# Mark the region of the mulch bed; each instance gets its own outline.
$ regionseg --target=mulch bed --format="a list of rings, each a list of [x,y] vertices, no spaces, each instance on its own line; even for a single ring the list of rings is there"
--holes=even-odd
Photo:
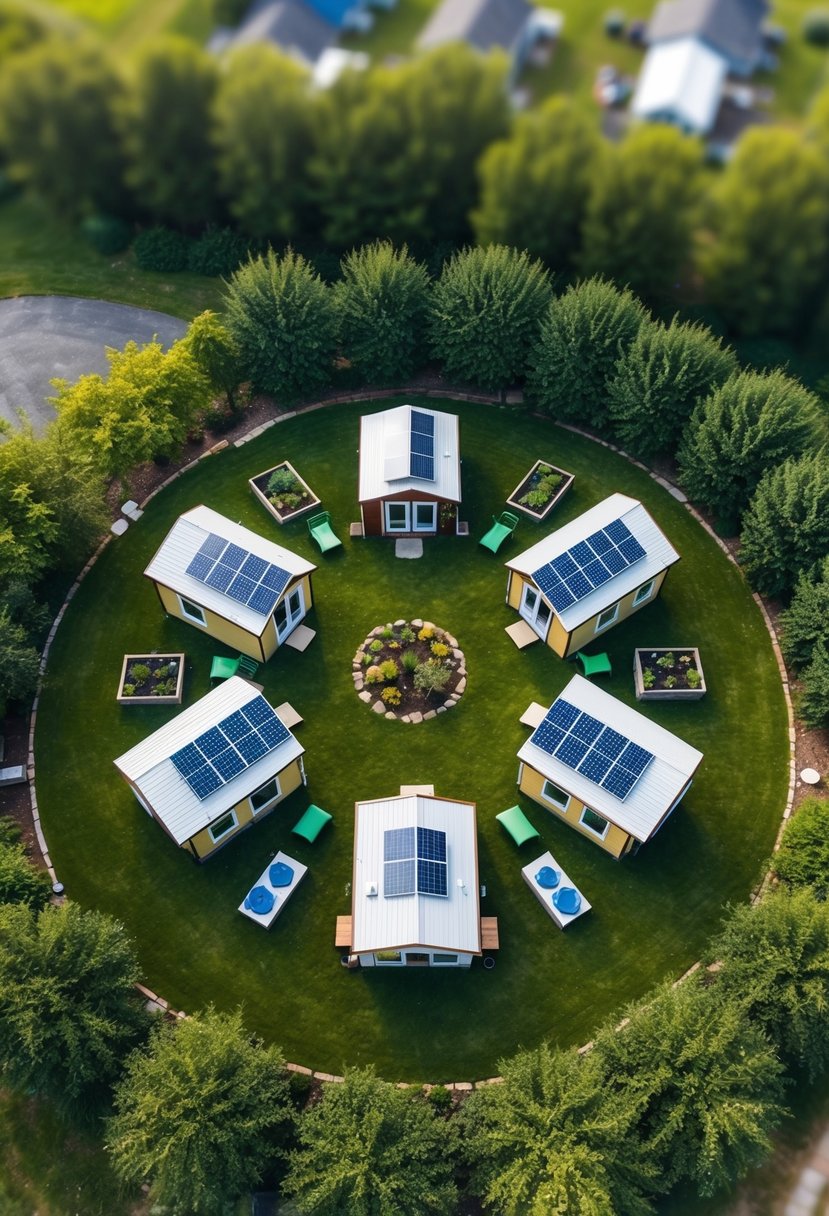
[[[356,691],[368,706],[382,708],[389,716],[410,720],[413,714],[417,722],[426,714],[434,715],[438,710],[452,708],[466,687],[466,671],[464,655],[453,636],[430,622],[417,619],[410,622],[400,621],[375,628],[355,654],[352,666]],[[415,672],[403,667],[403,654],[414,654],[418,664],[440,663],[450,672],[444,688],[429,693],[415,687]],[[387,662],[394,662],[399,674],[393,679],[380,679],[380,667]],[[397,690],[400,695],[399,702],[385,702],[382,695],[385,689]]]
[[[646,689],[671,691],[679,689],[695,689],[698,685],[689,684],[687,677],[689,670],[698,671],[698,666],[693,656],[680,650],[668,651],[663,649],[652,651],[639,649],[638,654],[642,672],[651,671],[654,682],[645,685]],[[659,661],[673,658],[673,663],[669,664]]]

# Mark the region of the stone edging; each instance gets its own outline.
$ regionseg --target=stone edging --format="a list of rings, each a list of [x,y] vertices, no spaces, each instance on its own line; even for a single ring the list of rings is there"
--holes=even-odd
[[[451,649],[458,664],[459,680],[454,690],[435,709],[424,712],[404,713],[394,707],[386,705],[379,696],[371,707],[372,711],[390,720],[398,720],[406,724],[415,724],[432,719],[455,706],[465,691],[467,682],[467,673],[464,654],[454,636],[447,631],[429,621],[417,617],[408,622],[402,618],[385,626],[377,626],[372,630],[358,649],[352,662],[352,677],[357,694],[362,703],[371,704],[373,694],[366,689],[364,675],[366,671],[363,661],[371,642],[381,636],[386,629],[410,627],[415,630],[429,629],[436,634],[435,640],[444,642]]]
[[[45,865],[54,884],[58,882],[41,826],[36,795],[33,745],[37,712],[47,662],[53,640],[67,608],[83,580],[114,537],[107,534],[84,566],[69,590],[48,634],[40,660],[38,683],[30,717],[28,744],[27,773],[35,832]],[[505,402],[500,395],[462,393],[449,390],[429,390],[406,388],[347,395],[318,402],[282,414],[256,427],[233,443],[239,448],[275,425],[305,413],[333,405],[379,400],[408,395],[494,405],[520,404],[524,396],[507,393]],[[575,426],[550,419],[537,412],[534,416],[598,444],[618,454],[643,471],[681,503],[714,540],[738,571],[739,565],[726,545],[688,500],[681,490],[617,446]],[[792,812],[796,776],[794,715],[788,678],[774,627],[760,596],[752,592],[767,627],[780,674],[788,716],[790,752],[790,776],[787,800],[774,848],[778,849],[784,828]],[[203,460],[229,446],[228,440],[222,440],[167,478],[140,503],[142,510],[160,492]],[[135,988],[157,1009],[178,1018],[187,1016],[183,1011],[173,1011],[166,1001],[140,983]],[[503,1081],[502,1077],[493,1077],[475,1082],[460,1081],[446,1084],[445,1088],[462,1094]],[[313,1070],[299,1064],[287,1063],[286,1070],[309,1076],[320,1082],[342,1082],[342,1077]],[[750,896],[751,904],[757,904],[775,879],[770,869]],[[696,961],[674,984],[682,983],[702,965]],[[578,1048],[580,1054],[592,1049],[592,1041]],[[398,1082],[398,1088],[409,1088],[408,1083]],[[427,1093],[433,1086],[423,1085]]]

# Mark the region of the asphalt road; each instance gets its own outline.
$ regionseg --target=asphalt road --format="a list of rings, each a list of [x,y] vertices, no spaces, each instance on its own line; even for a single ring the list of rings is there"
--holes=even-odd
[[[38,432],[54,417],[54,411],[45,399],[55,394],[50,380],[59,376],[71,382],[89,372],[106,373],[105,347],[121,348],[131,339],[143,344],[157,336],[165,347],[186,333],[187,323],[163,313],[103,301],[59,296],[29,297],[0,299],[0,416],[15,426],[19,425],[18,409],[23,409]]]

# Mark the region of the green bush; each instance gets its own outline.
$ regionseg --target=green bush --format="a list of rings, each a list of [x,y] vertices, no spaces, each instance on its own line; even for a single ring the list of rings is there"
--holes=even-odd
[[[281,496],[286,493],[294,492],[298,488],[298,484],[296,477],[290,469],[277,469],[270,477],[267,484],[267,494]]]
[[[380,669],[383,679],[390,682],[399,679],[400,671],[398,666],[394,659],[387,659],[380,665]]]
[[[134,683],[141,683],[149,679],[151,673],[149,665],[141,663],[134,663],[129,669],[129,675]]]
[[[27,856],[21,844],[0,844],[0,904],[26,904],[34,910],[40,910],[46,906],[50,897],[50,881],[47,873],[36,869]]]
[[[129,246],[132,234],[132,227],[121,218],[104,214],[97,214],[86,217],[81,224],[81,232],[90,245],[100,253],[107,256],[122,252]]]
[[[127,697],[131,697],[135,695],[136,689],[136,685],[132,683],[124,683],[122,690],[122,695]]]
[[[805,40],[812,45],[823,48],[829,47],[829,9],[813,9],[806,14],[802,23],[802,33]]]
[[[157,226],[141,232],[135,240],[134,251],[136,261],[143,270],[161,272],[180,272],[187,268],[189,240],[184,234],[168,228]]]
[[[437,1112],[445,1114],[451,1110],[452,1104],[452,1092],[444,1085],[434,1085],[429,1092],[428,1097],[429,1102]]]
[[[811,662],[802,674],[802,690],[796,698],[796,708],[799,716],[808,728],[819,729],[829,726],[829,648],[826,642],[818,641],[814,648]]]
[[[797,667],[803,667],[810,662],[815,645],[819,640],[829,643],[829,555],[822,563],[815,577],[800,576],[790,607],[780,615],[780,646],[786,662]]]
[[[451,669],[439,660],[435,659],[430,659],[416,667],[414,674],[415,687],[429,695],[434,692],[443,691],[451,675]]]
[[[403,668],[406,672],[411,673],[415,671],[419,664],[419,659],[417,653],[411,649],[403,652],[401,659],[401,663]]]
[[[810,886],[817,899],[825,900],[829,894],[829,801],[816,798],[805,799],[786,826],[779,849],[773,859],[774,868],[779,877],[790,887]]]
[[[228,228],[211,228],[189,246],[187,254],[187,268],[194,273],[210,277],[229,276],[245,261],[249,253],[248,243],[240,233]]]
[[[691,668],[686,672],[686,681],[689,688],[696,689],[700,687],[702,678],[698,670]]]

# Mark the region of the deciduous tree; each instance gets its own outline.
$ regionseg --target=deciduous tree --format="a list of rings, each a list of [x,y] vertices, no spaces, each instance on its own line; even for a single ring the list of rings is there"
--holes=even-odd
[[[239,348],[229,330],[215,312],[208,310],[195,317],[189,326],[185,340],[186,346],[207,382],[214,391],[224,393],[231,412],[237,409],[236,393],[242,374]]]
[[[14,622],[8,609],[4,606],[0,610],[0,721],[4,717],[10,702],[28,703],[36,691],[40,657],[23,626]]]
[[[788,596],[802,574],[810,574],[829,553],[829,534],[826,529],[829,516],[829,458],[825,449],[787,461],[775,468],[770,468],[757,487],[743,520],[740,558],[752,586],[763,595]]]

